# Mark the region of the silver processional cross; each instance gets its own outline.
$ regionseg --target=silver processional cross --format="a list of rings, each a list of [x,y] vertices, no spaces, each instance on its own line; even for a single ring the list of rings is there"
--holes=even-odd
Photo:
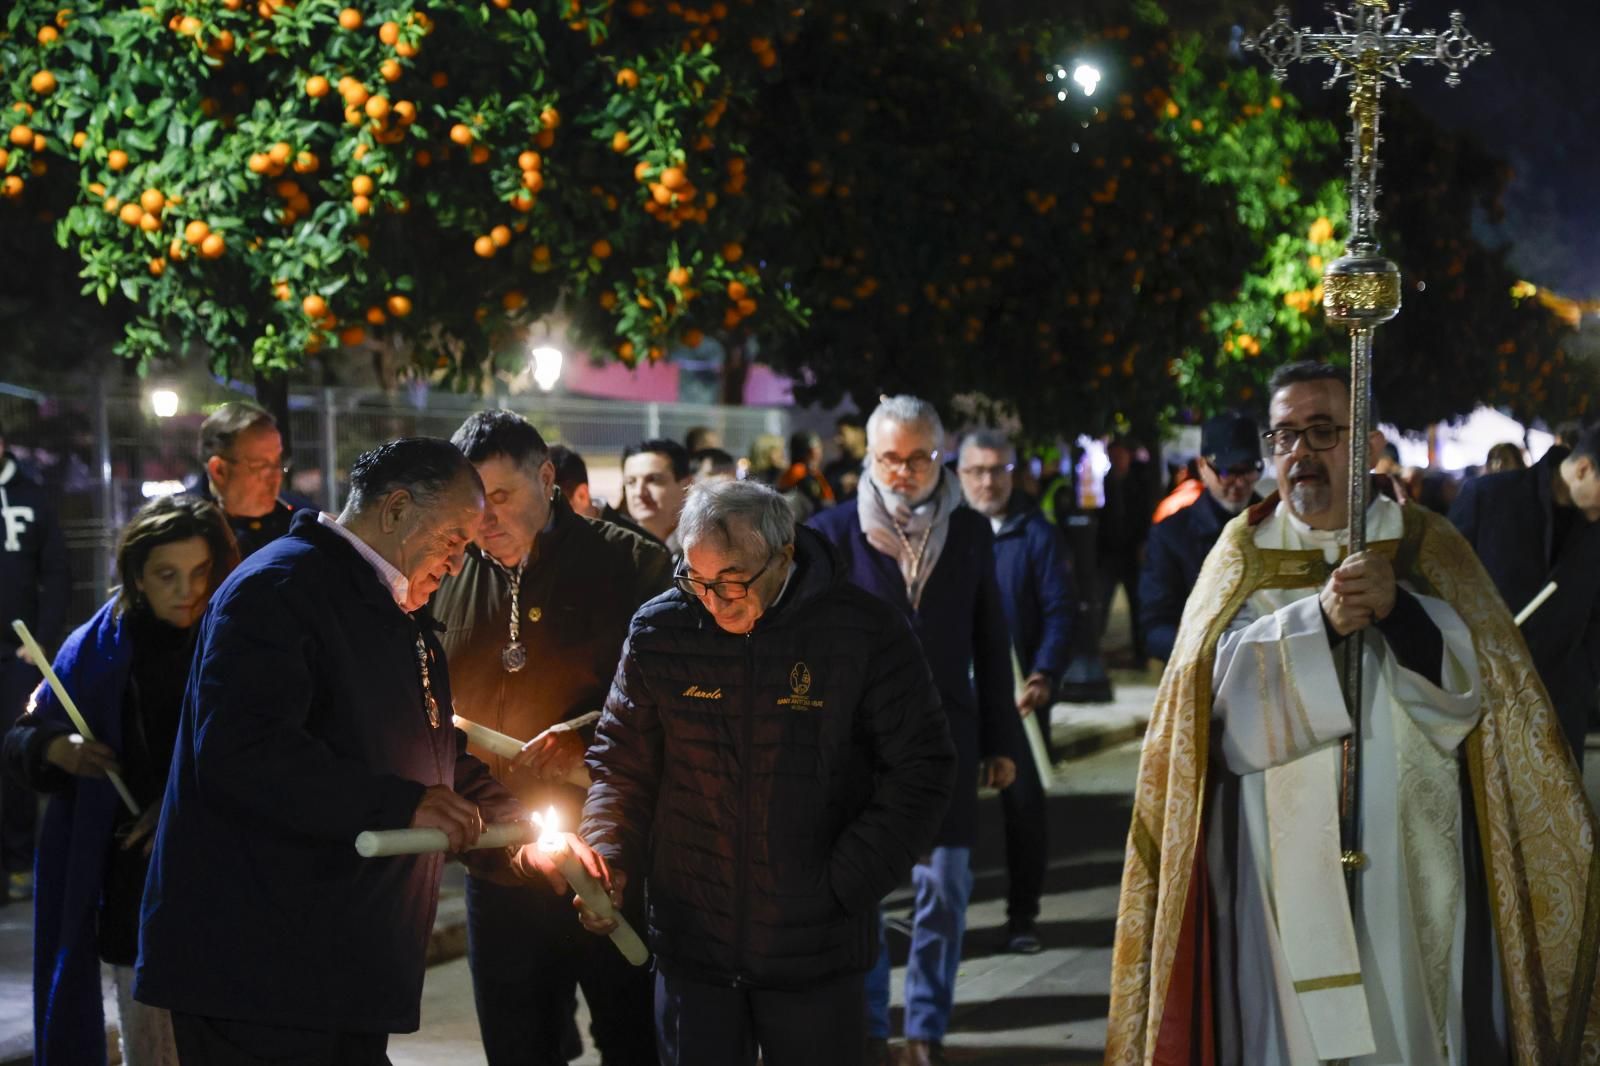
[[[1262,34],[1244,40],[1244,48],[1259,52],[1281,82],[1293,63],[1321,60],[1334,66],[1325,89],[1349,79],[1351,128],[1348,188],[1350,235],[1343,255],[1327,265],[1324,275],[1324,310],[1329,323],[1348,328],[1351,348],[1350,477],[1348,489],[1348,550],[1352,554],[1365,549],[1368,494],[1371,364],[1374,331],[1397,315],[1402,302],[1399,266],[1381,255],[1376,233],[1382,87],[1386,79],[1408,88],[1402,69],[1412,61],[1444,67],[1446,85],[1459,85],[1461,70],[1493,49],[1466,31],[1460,12],[1453,12],[1448,30],[1415,32],[1402,27],[1407,7],[1402,3],[1391,13],[1388,0],[1348,0],[1347,11],[1327,5],[1336,27],[1320,32],[1293,28],[1284,6]],[[1362,671],[1362,634],[1359,630],[1346,641],[1345,696],[1352,716],[1353,732],[1344,744],[1340,802],[1342,859],[1354,910],[1360,870],[1367,864],[1360,842],[1359,804]]]

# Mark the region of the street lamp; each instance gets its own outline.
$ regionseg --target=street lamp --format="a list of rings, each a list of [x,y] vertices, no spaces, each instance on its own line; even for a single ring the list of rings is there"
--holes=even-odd
[[[173,389],[160,388],[152,391],[149,396],[152,412],[159,418],[171,418],[177,414],[180,406],[180,398],[178,393]]]
[[[532,375],[536,384],[544,392],[551,392],[561,377],[564,360],[563,352],[559,349],[548,345],[542,345],[532,349],[530,355],[532,362]]]
[[[1075,68],[1072,75],[1073,81],[1079,85],[1085,96],[1092,96],[1101,78],[1101,73],[1098,68],[1091,64],[1081,61]]]

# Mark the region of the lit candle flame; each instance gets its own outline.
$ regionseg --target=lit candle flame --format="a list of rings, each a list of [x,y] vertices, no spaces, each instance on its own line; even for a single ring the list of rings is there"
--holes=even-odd
[[[543,814],[534,811],[530,816],[535,827],[539,830],[538,844],[542,849],[553,850],[557,849],[562,845],[563,839],[559,824],[559,816],[555,806],[549,806]]]

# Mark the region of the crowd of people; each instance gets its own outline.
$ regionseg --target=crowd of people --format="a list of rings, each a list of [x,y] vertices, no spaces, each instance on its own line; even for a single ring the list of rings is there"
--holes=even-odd
[[[1425,519],[1400,477],[1378,478],[1370,537],[1401,547],[1342,556],[1349,385],[1336,369],[1299,363],[1274,380],[1269,424],[1232,412],[1206,421],[1191,478],[1159,504],[1141,448],[1110,442],[1094,569],[1075,573],[1051,484],[1039,486],[1008,435],[979,426],[952,440],[932,403],[902,395],[836,423],[834,459],[808,430],[737,460],[712,430],[630,444],[621,454],[622,497],[614,506],[591,492],[587,460],[505,409],[473,413],[448,440],[402,437],[359,456],[339,515],[282,500],[283,438],[270,413],[248,402],[223,405],[201,427],[199,492],[152,500],[119,533],[114,597],[64,639],[67,559],[47,501],[0,446],[7,586],[28,588],[13,610],[55,654],[56,690],[16,644],[3,639],[5,868],[14,897],[35,897],[35,1062],[104,1062],[101,964],[115,975],[125,1063],[385,1063],[388,1034],[414,1030],[445,854],[466,864],[468,963],[487,1061],[559,1065],[576,1055],[579,989],[605,1064],[876,1063],[943,1063],[979,838],[979,789],[1000,791],[1008,871],[1006,951],[1036,954],[1048,843],[1045,786],[1024,728],[1048,726],[1086,600],[1103,608],[1123,588],[1135,623],[1131,657],[1170,660],[1142,773],[1119,928],[1110,1049],[1134,1055],[1205,1002],[1224,1062],[1457,1062],[1468,1038],[1521,1047],[1525,1026],[1460,993],[1463,973],[1502,988],[1483,914],[1510,921],[1544,900],[1538,884],[1510,903],[1487,902],[1460,869],[1527,871],[1534,858],[1475,851],[1473,825],[1502,827],[1533,801],[1527,765],[1490,768],[1500,808],[1460,807],[1436,827],[1453,851],[1414,847],[1409,802],[1395,793],[1396,759],[1460,801],[1456,750],[1526,754],[1547,771],[1537,797],[1581,849],[1589,814],[1571,807],[1570,773],[1600,696],[1600,432],[1590,427],[1534,464],[1469,482],[1444,518]],[[1361,906],[1330,925],[1324,810],[1289,840],[1283,796],[1333,798],[1331,753],[1351,726],[1330,661],[1361,630],[1383,708],[1362,810],[1377,868]],[[471,849],[488,824],[522,821],[552,811],[567,849],[608,892],[615,914],[573,896],[548,846]],[[1209,886],[1218,986],[1201,995],[1169,964],[1192,925],[1189,886]],[[901,1029],[893,1032],[884,897],[909,877],[914,893]],[[361,831],[437,829],[446,852],[366,859],[351,846]],[[655,964],[636,969],[606,939],[620,917],[646,933]],[[1517,647],[1474,638],[1542,595]],[[1562,955],[1546,952],[1540,987],[1586,995]],[[456,719],[523,741],[515,755],[470,744]],[[1405,872],[1456,885],[1450,898],[1409,898]],[[1215,820],[1168,799],[1180,787],[1214,792]],[[1513,739],[1489,689],[1515,704],[1525,728]],[[1208,776],[1205,736],[1213,718],[1222,747]],[[1320,985],[1330,957],[1357,980]],[[1361,1000],[1361,974],[1396,998]],[[1465,913],[1478,915],[1477,933],[1451,940]],[[1284,915],[1328,933],[1289,934]],[[36,794],[49,794],[35,849]],[[1266,454],[1278,490],[1262,499]]]

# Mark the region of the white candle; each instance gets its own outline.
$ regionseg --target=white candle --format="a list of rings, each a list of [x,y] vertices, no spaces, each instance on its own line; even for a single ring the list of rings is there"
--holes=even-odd
[[[539,850],[553,859],[573,890],[589,909],[602,919],[617,921],[617,927],[608,935],[630,964],[637,966],[645,964],[649,957],[648,949],[626,918],[617,911],[604,887],[594,879],[568,846],[564,837],[558,830],[558,821],[555,810],[551,808],[542,816],[536,814],[532,817],[542,828],[538,843]]]
[[[1519,627],[1525,623],[1529,617],[1553,595],[1557,589],[1557,582],[1551,581],[1515,616],[1514,623]]]
[[[537,743],[552,735],[574,731],[586,727],[599,719],[600,711],[591,711],[570,720],[559,722],[543,731],[528,743],[457,715],[453,716],[453,725],[465,733],[469,742],[493,754],[509,760],[517,757],[528,745]],[[566,780],[577,787],[586,788],[591,784],[585,765],[580,764],[568,774]]]
[[[449,853],[451,849],[446,834],[441,830],[429,828],[411,828],[400,830],[365,831],[357,835],[355,843],[356,851],[364,858],[414,854]],[[536,836],[534,828],[526,821],[490,825],[466,850],[479,850],[509,847],[532,842]]]

